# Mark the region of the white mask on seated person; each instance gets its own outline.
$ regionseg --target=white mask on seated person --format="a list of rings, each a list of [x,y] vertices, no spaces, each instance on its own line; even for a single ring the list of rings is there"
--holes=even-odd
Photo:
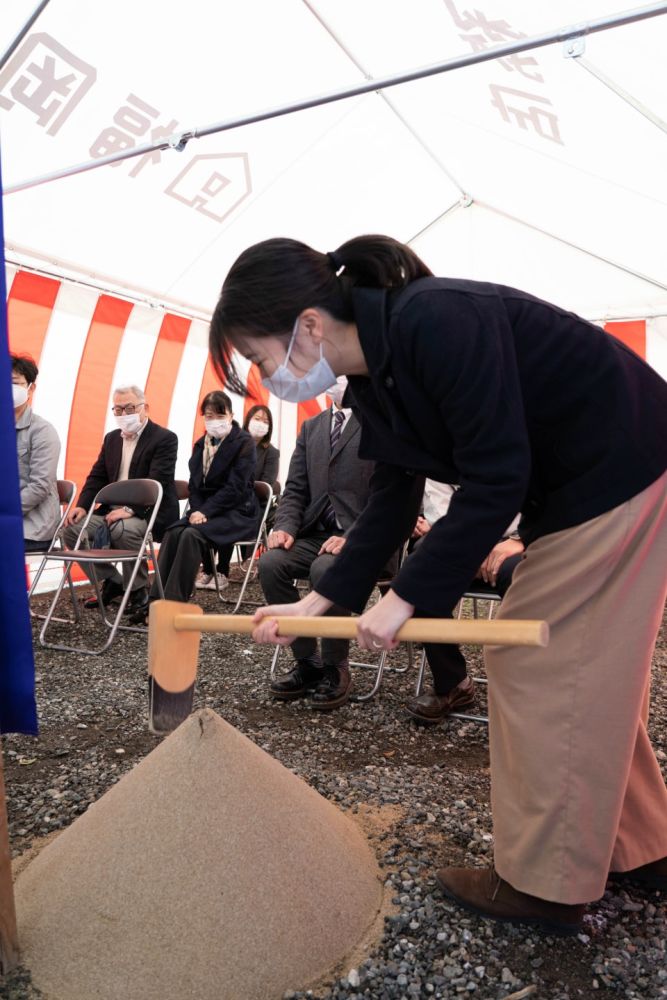
[[[230,433],[232,426],[232,417],[223,417],[225,418],[207,419],[204,420],[206,431],[211,437],[218,439],[223,439]]]
[[[12,384],[13,405],[14,409],[17,409],[25,404],[28,399],[28,386],[16,384]]]
[[[122,433],[126,435],[134,435],[141,429],[142,423],[139,414],[135,413],[131,414],[125,414],[115,417],[116,422]]]
[[[269,424],[260,419],[252,418],[249,422],[248,427],[248,431],[254,439],[262,439],[269,431]]]

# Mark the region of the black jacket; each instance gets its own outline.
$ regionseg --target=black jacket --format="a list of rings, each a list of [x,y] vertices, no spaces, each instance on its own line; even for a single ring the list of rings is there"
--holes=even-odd
[[[206,515],[207,521],[197,527],[212,545],[220,546],[239,541],[248,541],[256,535],[258,527],[259,505],[254,491],[255,449],[253,438],[234,421],[231,432],[221,443],[214,457],[205,480],[203,476],[203,452],[205,435],[195,442],[189,464],[190,473],[189,486],[189,512],[200,511]],[[188,523],[186,517],[177,523]]]
[[[269,443],[267,447],[256,447],[256,462],[254,476],[254,480],[268,483],[276,494],[279,490],[278,477],[279,467],[280,451],[276,447]]]
[[[148,419],[136,445],[129,469],[129,479],[152,479],[160,482],[163,489],[163,498],[153,530],[154,537],[159,541],[163,536],[165,528],[178,517],[179,507],[174,484],[178,442],[176,434]],[[122,457],[122,441],[121,432],[118,428],[105,436],[100,453],[87,478],[79,496],[77,506],[88,509],[98,491],[109,484],[117,481]],[[138,516],[149,518],[149,509],[136,512]],[[101,507],[99,512],[106,513],[108,508]]]
[[[412,529],[419,507],[424,477],[459,484],[446,517],[439,520],[398,575],[393,590],[422,612],[437,615],[449,613],[518,509],[524,513],[520,531],[525,542],[579,524],[612,509],[650,485],[667,469],[667,384],[633,352],[603,330],[562,309],[508,287],[461,280],[428,278],[416,281],[400,293],[366,289],[354,290],[354,314],[370,377],[350,377],[346,405],[353,404],[362,424],[361,457],[378,460],[369,503],[351,532],[346,545],[317,588],[326,597],[353,610],[362,610],[382,563]]]

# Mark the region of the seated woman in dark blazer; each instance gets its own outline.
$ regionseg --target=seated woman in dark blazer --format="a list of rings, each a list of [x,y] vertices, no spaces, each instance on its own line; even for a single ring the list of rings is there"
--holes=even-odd
[[[268,483],[273,489],[275,499],[280,491],[278,478],[280,451],[270,443],[273,430],[273,420],[269,408],[259,403],[250,408],[244,420],[244,429],[252,436],[256,449],[256,461],[254,475],[254,480]],[[218,547],[218,587],[226,587],[234,544],[230,544]],[[195,582],[196,589],[216,589],[212,567],[207,558]],[[248,561],[252,557],[253,545],[243,546],[244,562],[233,570],[231,576],[232,580],[242,580],[247,569]],[[276,512],[272,509],[266,522],[268,531]]]
[[[278,475],[280,454],[280,450],[270,443],[273,430],[273,420],[269,408],[261,404],[251,407],[244,420],[244,427],[251,435],[255,443],[256,449],[255,481],[267,482],[272,488],[276,495],[279,491]]]
[[[259,507],[254,491],[255,447],[251,436],[233,420],[231,399],[223,391],[212,391],[203,399],[200,410],[205,420],[206,433],[195,442],[189,465],[189,504],[185,516],[167,529],[159,552],[158,563],[166,599],[187,601],[192,593],[199,566],[207,558],[209,545],[217,547],[241,538],[252,537],[257,531]],[[155,583],[149,596],[152,601],[160,597]]]

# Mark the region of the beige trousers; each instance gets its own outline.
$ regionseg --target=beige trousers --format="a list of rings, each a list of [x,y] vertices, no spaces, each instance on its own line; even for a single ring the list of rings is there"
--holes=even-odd
[[[501,606],[499,618],[546,619],[551,629],[548,648],[486,647],[486,661],[489,683],[489,726],[496,871],[519,891],[569,905],[601,898],[609,870],[624,871],[667,856],[667,790],[646,732],[651,661],[667,591],[667,474],[633,499],[582,525],[543,537],[530,545]]]

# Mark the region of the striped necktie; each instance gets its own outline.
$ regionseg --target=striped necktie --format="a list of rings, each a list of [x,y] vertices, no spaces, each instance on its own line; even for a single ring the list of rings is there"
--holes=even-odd
[[[331,444],[331,451],[333,451],[340,438],[342,432],[342,428],[345,418],[345,414],[342,409],[334,412],[332,421],[330,438]]]

